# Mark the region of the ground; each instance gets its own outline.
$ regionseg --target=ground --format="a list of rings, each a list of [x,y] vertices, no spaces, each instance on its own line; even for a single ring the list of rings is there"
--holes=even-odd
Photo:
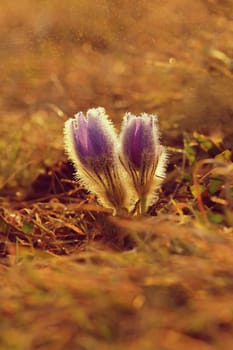
[[[0,252],[1,316],[0,345],[3,350],[58,349],[169,349],[231,350],[233,346],[233,229],[233,136],[233,89],[232,2],[215,0],[188,2],[184,0],[142,1],[48,1],[23,0],[19,2],[2,2],[0,6],[0,71],[1,75],[0,114]],[[74,170],[63,151],[63,123],[76,112],[103,105],[119,130],[123,114],[128,111],[154,113],[158,114],[162,141],[169,153],[167,176],[159,193],[159,198],[144,216],[113,216],[110,211],[100,206],[93,194],[89,194],[73,177]]]

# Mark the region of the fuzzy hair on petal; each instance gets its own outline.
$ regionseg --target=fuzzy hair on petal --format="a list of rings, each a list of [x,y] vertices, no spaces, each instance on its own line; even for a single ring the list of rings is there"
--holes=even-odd
[[[89,116],[95,118],[98,122],[103,131],[104,135],[110,140],[116,144],[118,140],[118,136],[117,135],[116,130],[112,122],[109,118],[109,117],[106,113],[104,108],[102,107],[96,107],[98,108],[93,108],[88,110],[87,113],[87,117]]]
[[[80,160],[76,151],[74,137],[73,139],[72,125],[73,119],[71,118],[65,122],[64,133],[64,140],[65,150],[67,154],[69,159],[72,163],[75,169],[75,178],[79,181],[82,186],[91,192],[97,195],[99,201],[103,206],[108,207],[114,209],[112,205],[106,197],[104,192],[104,188],[101,184],[101,182],[98,178],[97,174],[93,173],[84,166]]]
[[[91,109],[86,113],[92,113],[92,118],[98,118],[98,122],[103,130],[105,136],[112,144],[111,159],[104,164],[103,163],[99,173],[90,168],[85,166],[79,157],[76,150],[75,141],[73,134],[72,124],[74,119],[70,118],[65,122],[64,131],[64,140],[65,150],[70,160],[73,164],[75,169],[75,177],[80,183],[85,188],[96,195],[100,204],[111,209],[115,212],[120,203],[118,203],[122,197],[122,208],[130,211],[133,207],[136,200],[130,189],[124,185],[128,182],[127,177],[128,175],[120,163],[117,151],[118,149],[118,138],[114,126],[108,118],[103,108],[98,108],[96,109]],[[77,114],[75,120],[78,121]]]
[[[164,179],[166,175],[166,169],[168,161],[168,154],[164,146],[160,145],[159,148],[160,148],[158,152],[159,152],[159,156],[157,165],[155,173],[155,177],[160,177],[158,178]]]

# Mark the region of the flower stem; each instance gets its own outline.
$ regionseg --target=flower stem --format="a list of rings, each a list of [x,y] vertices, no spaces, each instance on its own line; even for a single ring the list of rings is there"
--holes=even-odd
[[[140,199],[139,212],[139,214],[143,215],[146,214],[147,209],[146,205],[146,201],[147,197],[146,196],[142,196]]]

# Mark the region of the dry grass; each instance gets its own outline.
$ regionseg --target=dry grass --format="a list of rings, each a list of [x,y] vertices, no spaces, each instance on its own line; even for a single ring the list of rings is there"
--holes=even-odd
[[[176,349],[231,350],[233,346],[233,302],[232,298],[233,278],[233,225],[232,141],[233,89],[232,2],[219,0],[187,2],[182,0],[160,2],[156,1],[42,1],[23,0],[17,3],[2,2],[0,14],[0,71],[1,75],[0,118],[0,255],[1,313],[0,347],[5,350],[54,349]],[[118,125],[124,112],[158,112],[163,136],[163,142],[169,146],[170,160],[167,177],[159,198],[146,217],[112,217],[111,213],[98,205],[95,199],[72,180],[73,169],[67,162],[63,153],[62,129],[65,119],[76,112],[95,106],[104,106]]]

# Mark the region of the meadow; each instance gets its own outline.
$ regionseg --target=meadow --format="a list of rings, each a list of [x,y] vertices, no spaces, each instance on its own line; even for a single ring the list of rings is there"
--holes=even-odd
[[[193,2],[181,0],[152,1],[92,0],[22,0],[18,2],[2,1],[0,5],[0,289],[0,348],[4,350],[90,350],[94,349],[187,350],[231,350],[233,346],[233,79],[233,4],[231,0],[200,0]],[[112,212],[99,204],[94,194],[90,193],[74,179],[74,169],[64,152],[63,131],[65,121],[76,113],[97,106],[104,107],[119,131],[123,115],[129,111],[137,115],[143,112],[158,114],[162,142],[169,154],[167,174],[159,193],[158,199],[149,209],[146,215],[113,216]]]

